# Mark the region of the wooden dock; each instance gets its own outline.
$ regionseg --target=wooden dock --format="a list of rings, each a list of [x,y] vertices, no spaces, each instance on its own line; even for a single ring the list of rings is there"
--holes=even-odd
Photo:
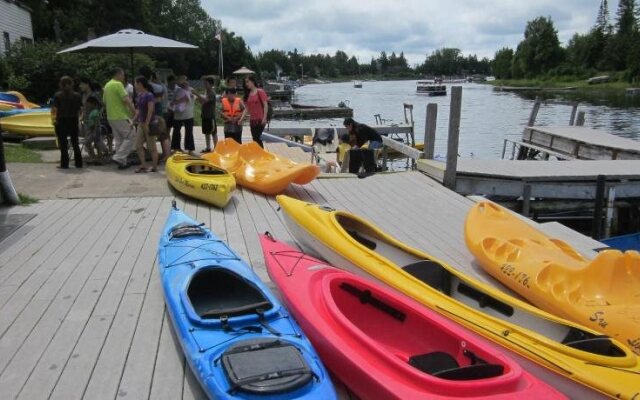
[[[640,160],[640,142],[610,134],[606,131],[580,126],[531,126],[524,129],[522,138],[522,142],[534,145],[571,158],[587,160]]]
[[[456,172],[455,187],[456,192],[466,195],[521,196],[525,193],[525,187],[530,186],[530,196],[551,199],[595,199],[596,183],[598,175],[605,175],[608,187],[616,189],[617,199],[640,197],[640,160],[612,161],[554,161],[458,159]],[[444,162],[422,159],[417,161],[417,169],[439,181],[443,181],[446,166]]]
[[[33,218],[0,243],[0,391],[3,399],[200,399],[204,396],[188,367],[166,314],[156,262],[157,243],[173,196],[46,200],[31,206],[14,207],[6,211],[7,215],[36,214]],[[335,208],[349,210],[371,220],[402,241],[425,250],[492,284],[498,285],[477,267],[465,246],[462,233],[465,215],[474,202],[453,192],[418,172],[375,175],[365,179],[322,179],[305,186],[291,186],[286,194],[308,201],[329,204]],[[208,225],[249,263],[263,280],[268,280],[257,234],[268,230],[277,238],[295,244],[283,222],[273,198],[239,188],[229,205],[223,211],[179,196],[178,205],[191,215]],[[598,246],[571,231],[560,232],[564,240],[576,243],[585,253]]]

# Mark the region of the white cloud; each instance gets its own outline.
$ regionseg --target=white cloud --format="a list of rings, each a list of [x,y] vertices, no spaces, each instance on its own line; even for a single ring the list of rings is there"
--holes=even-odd
[[[440,47],[458,47],[465,53],[491,58],[495,51],[505,46],[515,48],[522,38],[526,22],[540,16],[550,16],[553,20],[561,42],[566,43],[575,32],[586,33],[595,20],[600,0],[538,0],[534,2],[515,0],[385,0],[277,0],[238,2],[215,0],[202,0],[202,5],[214,18],[222,20],[223,27],[242,36],[255,53],[272,49],[292,50],[296,48],[303,53],[334,53],[339,49],[356,56],[363,62],[383,51],[399,53],[403,51],[411,64],[422,62],[427,54]]]

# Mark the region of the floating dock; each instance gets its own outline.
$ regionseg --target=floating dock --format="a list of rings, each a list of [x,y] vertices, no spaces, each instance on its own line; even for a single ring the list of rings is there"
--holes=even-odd
[[[31,218],[0,242],[0,392],[3,398],[34,399],[203,399],[204,395],[187,365],[166,312],[156,262],[157,243],[174,195],[167,186],[165,194],[159,196],[41,200],[38,204],[0,210],[5,218],[28,214]],[[478,278],[497,286],[497,282],[476,266],[464,243],[463,224],[467,212],[474,203],[418,172],[408,172],[376,175],[363,179],[319,179],[306,186],[291,186],[285,194],[301,199],[351,211],[370,220],[409,245],[420,248]],[[177,195],[178,206],[211,228],[249,263],[262,279],[268,281],[257,234],[267,231],[285,242],[296,245],[283,221],[274,198],[239,188],[223,211]],[[600,244],[555,224],[541,224],[538,228],[558,236],[589,256]],[[299,149],[286,148],[289,156],[298,151],[300,157],[309,157]],[[269,145],[274,152],[283,145]]]

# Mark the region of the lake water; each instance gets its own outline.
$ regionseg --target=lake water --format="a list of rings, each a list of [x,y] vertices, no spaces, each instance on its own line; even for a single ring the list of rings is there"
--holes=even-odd
[[[427,103],[438,103],[438,116],[435,149],[436,154],[445,156],[449,113],[450,91],[446,97],[432,97],[416,93],[416,81],[377,81],[364,83],[361,89],[354,88],[352,82],[306,85],[297,89],[294,101],[298,103],[323,106],[337,106],[342,100],[354,109],[354,119],[359,122],[375,124],[375,114],[379,114],[390,123],[404,123],[403,103],[414,104],[416,142],[423,142]],[[529,117],[536,93],[517,94],[508,92],[496,92],[490,85],[463,83],[461,128],[460,132],[459,153],[462,158],[500,158],[504,138],[519,139]],[[580,102],[578,111],[585,111],[586,126],[600,129],[621,136],[640,140],[640,98],[626,97],[622,91],[610,92],[574,92],[550,92],[547,97]],[[536,121],[536,125],[568,125],[572,107],[561,105],[542,105]],[[271,126],[342,126],[342,119],[307,121],[272,121]]]

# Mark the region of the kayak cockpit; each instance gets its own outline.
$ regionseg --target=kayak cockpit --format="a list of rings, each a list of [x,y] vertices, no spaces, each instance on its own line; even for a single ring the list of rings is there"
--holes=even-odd
[[[386,296],[381,292],[375,293],[369,288],[363,287],[356,281],[335,279],[330,285],[331,297],[338,311],[362,341],[378,351],[382,351],[384,356],[395,363],[403,363],[410,368],[440,379],[460,381],[486,379],[502,376],[511,371],[510,366],[492,355],[479,349],[471,350],[471,345],[433,321],[422,317],[409,307]]]
[[[213,319],[228,318],[251,314],[263,313],[271,309],[273,305],[265,295],[253,284],[227,269],[218,267],[201,268],[195,273],[188,285],[187,296],[196,314],[202,319]]]
[[[186,167],[186,172],[197,175],[208,175],[206,176],[215,175],[226,175],[227,173],[225,170],[215,167],[211,164],[202,162],[192,163]]]

